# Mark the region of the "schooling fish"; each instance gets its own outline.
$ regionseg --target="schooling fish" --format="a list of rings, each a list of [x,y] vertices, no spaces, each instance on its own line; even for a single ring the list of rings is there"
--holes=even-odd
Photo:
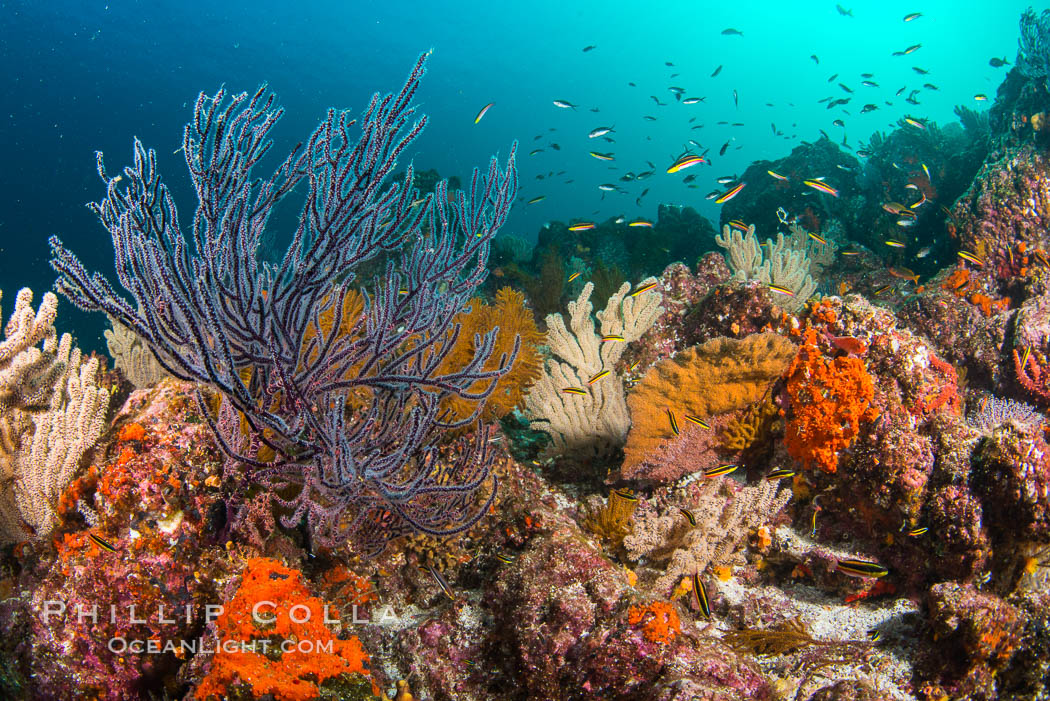
[[[809,187],[833,196],[834,197],[839,197],[839,191],[820,180],[813,179],[811,180],[804,180],[803,184]]]
[[[615,128],[611,127],[606,127],[602,126],[594,129],[588,133],[588,138],[597,138],[613,132]]]
[[[736,186],[715,199],[715,204],[722,204],[734,198],[745,187],[746,183],[741,183]]]
[[[918,12],[914,12],[904,16],[903,21],[906,22],[910,22],[922,16],[922,13]]]
[[[701,163],[705,163],[705,159],[701,156],[694,154],[688,154],[679,158],[667,168],[666,172],[672,174]]]
[[[563,100],[553,100],[553,104],[557,107],[562,108],[570,108],[574,110],[577,110],[577,105],[575,105],[570,102]]]
[[[711,75],[712,78],[717,76],[721,71],[724,65],[720,64],[714,71]]]
[[[888,272],[893,276],[902,279],[911,281],[918,286],[919,275],[907,268],[901,267],[889,267]]]
[[[597,48],[597,46],[595,45],[588,45],[582,49],[582,52],[586,53],[591,51]]]
[[[995,68],[998,68],[1007,65],[1009,65],[1009,61],[1004,57],[1001,59],[993,57],[989,61],[989,65]]]
[[[568,227],[568,230],[572,232],[583,231],[591,230],[596,228],[596,224],[593,222],[579,222],[581,223],[574,224]]]
[[[724,29],[721,33],[722,35],[731,36],[743,36],[743,32],[737,29],[731,27]]]
[[[494,104],[494,102],[490,102],[483,107],[478,113],[474,121],[474,124],[478,124],[481,120]]]

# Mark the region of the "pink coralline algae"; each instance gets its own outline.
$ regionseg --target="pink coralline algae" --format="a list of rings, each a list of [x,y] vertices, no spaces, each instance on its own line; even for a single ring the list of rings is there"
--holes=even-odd
[[[919,675],[924,681],[919,687],[928,690],[926,698],[957,698],[994,699],[998,697],[994,687],[996,674],[1006,668],[1020,643],[1026,617],[1023,611],[993,595],[982,593],[972,586],[946,582],[932,586],[929,592],[930,623],[927,633],[930,654],[920,660]]]
[[[961,248],[983,258],[984,266],[1002,283],[1009,283],[1017,271],[1017,257],[1024,252],[1046,251],[1050,241],[1046,233],[1050,226],[1050,163],[1045,155],[1031,145],[1020,148],[1006,148],[995,161],[989,158],[969,189],[950,210]],[[1017,248],[1023,241],[1024,251]]]
[[[940,287],[944,276],[939,276],[925,283],[926,294],[909,296],[898,310],[897,317],[901,325],[936,342],[941,356],[953,365],[966,367],[968,380],[1003,391],[1005,381],[1011,381],[1008,363],[1004,363],[1003,346],[1010,319],[1010,314],[984,315],[979,308],[966,299]]]
[[[1050,294],[1043,294],[1027,300],[1017,312],[1014,325],[1014,342],[1011,354],[1013,367],[1018,383],[1031,400],[1039,403],[1043,406],[1050,405]]]
[[[686,475],[712,469],[721,464],[738,462],[740,451],[727,451],[724,447],[725,440],[722,434],[726,427],[741,415],[743,411],[734,411],[707,418],[708,428],[698,428],[688,423],[678,437],[664,442],[644,458],[641,462],[610,477],[610,481],[624,479],[646,484],[663,484],[670,483]]]
[[[770,330],[779,326],[784,314],[776,304],[776,300],[766,285],[753,281],[744,285],[729,284],[718,287],[684,319],[681,333],[688,346],[720,336],[739,338],[752,334]]]
[[[662,296],[661,305],[664,311],[649,330],[638,340],[630,345],[618,362],[618,369],[621,373],[629,368],[633,368],[631,378],[639,376],[656,361],[668,357],[691,345],[682,335],[683,321],[709,293],[713,288],[729,279],[730,272],[723,256],[716,253],[709,253],[698,261],[695,274],[683,263],[676,263],[668,266],[660,277],[659,289]]]
[[[513,565],[500,573],[492,593],[500,603],[492,607],[496,626],[507,631],[510,644],[520,664],[524,685],[535,698],[554,698],[573,685],[571,679],[586,671],[580,668],[585,639],[593,634],[601,619],[608,617],[616,609],[626,583],[623,573],[599,552],[567,533],[541,541],[520,556]]]
[[[147,688],[174,674],[188,654],[178,648],[181,640],[195,640],[203,626],[204,606],[213,594],[216,576],[224,572],[221,546],[216,540],[214,514],[223,508],[218,490],[205,484],[219,470],[219,457],[206,424],[192,419],[193,388],[189,385],[168,379],[155,388],[133,393],[115,419],[117,440],[110,444],[92,487],[76,493],[78,511],[69,512],[56,537],[55,562],[37,562],[38,571],[47,573],[33,587],[32,611],[64,609],[59,616],[33,616],[34,689],[39,698],[70,698],[72,694],[108,699],[139,699],[138,689]],[[155,653],[121,649],[122,641],[152,641],[159,647]]]
[[[831,336],[856,338],[869,343],[864,357],[875,384],[874,402],[880,411],[879,419],[863,428],[854,446],[841,458],[837,475],[815,474],[811,476],[821,494],[819,522],[822,535],[842,534],[868,543],[868,556],[882,561],[898,574],[896,581],[902,590],[922,590],[928,577],[938,576],[924,542],[903,532],[923,525],[933,531],[929,518],[930,500],[937,490],[951,484],[962,484],[957,492],[941,492],[937,515],[938,548],[957,570],[971,574],[987,561],[981,531],[974,535],[971,520],[979,504],[966,487],[970,469],[970,456],[978,434],[967,427],[960,415],[961,405],[955,368],[938,357],[938,349],[921,337],[897,326],[892,314],[851,296],[844,301],[827,301],[824,328]]]
[[[994,536],[1009,541],[1030,540],[1040,542],[1050,542],[1050,449],[1043,437],[1041,426],[1022,426],[1009,422],[999,427],[989,438],[982,442],[974,456],[974,489],[981,499],[984,513]]]
[[[984,525],[981,505],[975,496],[963,485],[948,485],[935,489],[928,501],[926,521],[930,530],[938,534],[940,546],[932,552],[932,567],[940,576],[953,580],[970,581],[978,573],[986,570],[991,553],[991,543]]]

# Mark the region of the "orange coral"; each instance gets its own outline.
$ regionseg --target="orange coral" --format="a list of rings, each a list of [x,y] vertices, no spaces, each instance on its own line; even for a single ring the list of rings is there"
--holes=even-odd
[[[63,516],[77,511],[79,501],[86,498],[95,491],[98,481],[98,468],[92,464],[84,474],[71,482],[61,495],[56,511]]]
[[[456,343],[433,374],[438,375],[453,373],[465,366],[475,357],[475,334],[483,335],[494,328],[499,328],[492,354],[481,369],[490,371],[498,368],[501,357],[512,352],[516,335],[521,335],[521,344],[516,362],[512,370],[501,377],[486,403],[482,416],[487,422],[502,416],[521,404],[525,389],[538,378],[542,363],[537,347],[544,342],[544,336],[537,329],[532,311],[526,306],[524,294],[507,287],[497,291],[494,306],[477,297],[470,302],[470,309],[459,312],[453,321],[461,326]],[[333,331],[336,305],[325,297],[321,302],[328,305],[307,328],[302,344],[303,354],[299,366],[304,367],[316,361],[319,350],[314,338],[327,339]],[[343,298],[340,322],[336,334],[344,337],[361,332],[355,327],[364,311],[364,299],[359,293],[351,291]],[[452,410],[450,420],[467,418],[476,409],[476,401],[451,394],[445,400],[443,408]],[[350,399],[350,408],[366,405],[372,396],[368,389],[358,389]],[[472,393],[483,391],[488,382],[478,381],[467,390]],[[359,371],[360,362],[347,370],[348,377]]]
[[[318,685],[331,678],[352,674],[368,675],[365,665],[369,659],[356,636],[346,640],[337,639],[324,624],[327,612],[323,602],[309,593],[298,570],[291,569],[270,558],[249,559],[237,592],[216,620],[220,643],[211,663],[211,669],[196,690],[196,699],[222,698],[229,693],[230,686],[238,683],[250,686],[254,698],[269,695],[281,701],[305,701],[319,697]],[[275,602],[260,605],[253,619],[253,609],[261,602]],[[265,647],[260,641],[270,641]],[[254,650],[266,650],[266,655]]]
[[[994,310],[1004,310],[1009,308],[1011,301],[1009,297],[994,299],[980,292],[974,292],[967,297],[967,290],[972,281],[970,269],[957,267],[945,280],[940,286],[942,289],[952,292],[955,296],[966,299],[974,305],[979,307],[985,316],[991,316]]]
[[[120,431],[118,438],[118,440],[122,442],[127,441],[142,441],[145,437],[145,431],[144,427],[137,423],[131,423],[124,426]]]
[[[676,612],[669,602],[655,601],[645,606],[631,606],[628,612],[628,623],[633,626],[641,625],[643,635],[649,642],[670,643],[680,631],[680,620]]]
[[[643,463],[663,442],[675,437],[666,413],[670,409],[680,417],[690,415],[704,419],[745,408],[761,399],[772,382],[782,374],[795,352],[795,346],[786,337],[771,333],[751,335],[743,339],[717,338],[686,350],[653,366],[633,389],[628,398],[632,424],[625,448],[624,473]],[[680,422],[683,432],[689,427]]]
[[[489,305],[479,298],[471,300],[469,311],[461,311],[453,321],[461,326],[455,345],[436,371],[437,375],[454,372],[465,366],[475,357],[475,333],[482,336],[494,328],[499,328],[492,355],[480,369],[490,371],[498,369],[502,354],[509,355],[513,350],[516,335],[521,335],[521,345],[513,368],[499,379],[494,390],[487,400],[482,415],[484,421],[491,421],[508,413],[523,402],[525,391],[539,376],[542,362],[538,349],[545,339],[536,326],[532,311],[527,307],[523,293],[505,286],[496,293],[494,305]],[[445,407],[452,409],[454,419],[465,419],[474,411],[476,402],[459,396],[451,395],[445,399]],[[467,390],[472,393],[483,391],[488,386],[488,381],[477,381]]]
[[[836,472],[839,452],[851,445],[858,433],[861,422],[874,420],[878,415],[878,410],[870,405],[874,395],[874,385],[863,361],[854,357],[839,357],[829,361],[822,353],[817,343],[817,332],[810,328],[805,335],[805,342],[787,372],[787,393],[791,400],[791,412],[786,428],[785,442],[789,454],[802,461],[806,468],[818,467],[828,473]]]
[[[970,270],[962,267],[956,267],[940,286],[943,289],[955,292],[966,287],[970,281]]]
[[[978,293],[974,293],[970,298],[970,302],[979,307],[985,316],[992,316],[993,309],[1002,310],[1009,308],[1010,301],[1010,297],[1005,297],[994,300],[986,295]]]
[[[944,383],[934,391],[920,396],[911,409],[916,414],[931,413],[946,405],[951,412],[957,415],[962,415],[962,400],[957,391],[958,383],[958,378],[954,367],[931,353],[929,357],[930,370],[939,372],[944,378]]]
[[[359,576],[342,564],[338,564],[323,574],[320,583],[331,600],[345,601],[351,605],[363,605],[378,598],[370,579]]]

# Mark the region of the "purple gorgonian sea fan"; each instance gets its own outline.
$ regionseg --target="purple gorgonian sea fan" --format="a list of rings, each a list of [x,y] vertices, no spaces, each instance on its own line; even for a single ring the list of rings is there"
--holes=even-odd
[[[364,556],[378,554],[391,539],[414,531],[440,537],[461,532],[477,522],[492,504],[497,489],[480,410],[498,379],[514,365],[521,339],[493,371],[483,369],[493,350],[498,327],[474,338],[474,358],[461,367],[437,373],[461,332],[454,320],[485,277],[491,240],[506,219],[517,190],[514,144],[503,171],[493,157],[486,175],[475,170],[468,191],[449,193],[445,181],[421,200],[409,164],[402,182],[391,182],[391,174],[427,121],[411,104],[424,70],[426,54],[422,55],[398,95],[374,95],[358,123],[348,111],[330,110],[304,146],[299,143],[266,179],[252,173],[271,147],[270,133],[284,112],[264,85],[256,93],[199,95],[183,137],[185,159],[198,202],[188,234],[180,227],[175,202],[157,171],[155,152],[134,141],[134,164],[111,178],[97,153],[98,172],[108,187],[103,201],[89,205],[112,235],[118,279],[133,299],[122,297],[100,273],[91,274],[55,236],[50,241],[57,288],[81,309],[103,311],[136,332],[171,375],[217,388],[223,400],[216,420],[198,391],[198,401],[228,459],[225,474],[239,500],[250,483],[265,485],[280,509],[284,526],[295,527],[305,519],[314,542],[328,547],[349,543]],[[278,203],[298,189],[306,197],[289,245],[280,262],[259,259],[260,242]],[[474,415],[454,421],[441,402],[452,394],[477,402]],[[476,425],[476,430],[453,451],[438,451],[446,429]]]

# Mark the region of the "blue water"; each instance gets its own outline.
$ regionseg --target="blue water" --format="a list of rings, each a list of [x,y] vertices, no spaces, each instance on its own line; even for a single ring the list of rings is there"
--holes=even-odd
[[[54,280],[47,262],[46,238],[58,233],[90,269],[113,270],[109,236],[83,205],[104,193],[94,169],[94,150],[104,151],[111,172],[129,161],[133,135],[158,151],[160,166],[176,193],[184,227],[193,215],[179,148],[182,130],[199,90],[252,90],[266,80],[279,95],[288,112],[276,135],[280,152],[306,136],[329,106],[361,108],[374,91],[397,91],[418,54],[434,49],[418,102],[431,120],[413,155],[415,166],[465,178],[494,152],[504,156],[517,138],[522,197],[503,233],[533,238],[546,221],[617,216],[655,218],[658,202],[691,205],[717,223],[717,207],[703,198],[719,176],[740,173],[754,160],[780,158],[801,141],[819,139],[819,129],[857,149],[875,130],[887,130],[906,113],[943,123],[954,121],[953,105],[989,106],[972,99],[977,92],[992,98],[1007,68],[991,68],[992,56],[1016,59],[1018,17],[1028,2],[845,2],[853,17],[840,15],[834,2],[668,2],[390,3],[321,2],[288,4],[251,2],[0,2],[0,283],[5,321],[17,289],[28,284],[40,295]],[[103,319],[79,313],[63,302],[57,327],[77,332],[82,347],[102,349]],[[708,149],[713,163],[668,176],[663,171],[693,138]],[[845,97],[839,81],[854,89],[848,115],[816,102],[824,97]],[[645,182],[619,183],[620,174],[649,170],[649,160],[658,172]],[[596,126],[615,126],[614,145],[586,135]],[[707,101],[690,107],[676,102],[670,85]],[[615,153],[615,162],[601,162],[587,154],[591,150]],[[626,192],[603,195],[600,183],[622,184]],[[879,88],[861,87],[862,72],[872,72]],[[920,106],[904,104],[903,96],[918,87]],[[920,42],[923,48],[903,58],[890,55]],[[476,126],[473,117],[488,102],[496,103]],[[555,98],[580,105],[576,111],[553,106]],[[860,107],[870,101],[881,109],[861,116]],[[905,24],[901,17],[913,11],[924,16]],[[744,36],[723,36],[726,27],[738,28]],[[696,172],[695,190],[682,180]],[[844,130],[830,124],[837,117],[847,122]],[[638,206],[635,200],[646,187],[651,190]],[[774,137],[771,122],[785,135]],[[928,81],[940,90],[920,89]]]

